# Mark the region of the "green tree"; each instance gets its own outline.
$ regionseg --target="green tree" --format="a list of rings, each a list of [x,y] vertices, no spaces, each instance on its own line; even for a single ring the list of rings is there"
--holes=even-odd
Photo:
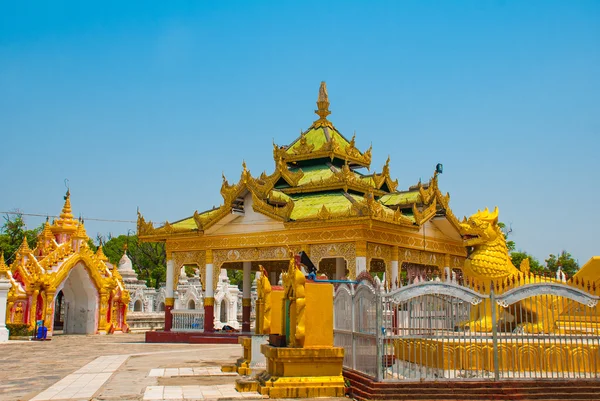
[[[508,239],[510,234],[512,233],[512,227],[507,228],[505,223],[501,222],[498,222],[498,225],[505,237],[507,246],[509,253],[511,253],[516,250],[516,245],[514,241]]]
[[[36,245],[37,237],[43,229],[43,224],[36,228],[31,230],[27,230],[25,221],[22,214],[18,212],[12,216],[8,214],[4,217],[5,221],[3,225],[0,229],[0,252],[3,252],[7,264],[11,264],[14,259],[15,254],[21,245],[24,237],[26,237],[28,245],[32,250]]]
[[[530,271],[535,274],[539,274],[542,273],[545,267],[541,264],[540,264],[539,260],[534,257],[526,252],[522,251],[514,251],[510,254],[513,265],[517,268],[520,268],[521,263],[524,259],[529,258],[530,266]]]
[[[562,270],[568,277],[572,277],[579,270],[579,266],[578,262],[574,259],[570,253],[564,250],[558,255],[550,254],[548,259],[545,260],[546,264],[546,270],[549,272],[554,274],[558,269],[559,265]]]
[[[140,242],[136,235],[129,236],[125,235],[120,235],[116,237],[109,235],[106,239],[101,236],[98,237],[98,241],[103,243],[103,251],[113,265],[117,266],[122,256],[127,244],[127,253],[131,260],[139,279],[145,280],[148,286],[158,288],[161,282],[166,281],[166,259],[165,244],[161,242],[157,243]]]

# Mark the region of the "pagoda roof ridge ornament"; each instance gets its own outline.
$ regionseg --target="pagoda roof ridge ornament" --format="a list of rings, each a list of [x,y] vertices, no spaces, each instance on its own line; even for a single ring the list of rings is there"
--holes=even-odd
[[[0,279],[7,278],[9,278],[8,273],[8,267],[5,262],[4,254],[3,250],[0,254]]]
[[[330,102],[329,101],[326,83],[325,81],[322,81],[319,90],[318,99],[316,103],[318,109],[314,111],[320,118],[314,122],[313,125],[314,128],[323,127],[328,127],[333,129],[333,125],[327,120],[327,116],[331,114],[331,112],[329,109]]]
[[[54,221],[52,226],[53,232],[64,232],[71,233],[76,231],[78,226],[78,222],[74,218],[72,211],[70,197],[70,189],[68,189],[64,197],[65,201],[60,215],[58,219]]]

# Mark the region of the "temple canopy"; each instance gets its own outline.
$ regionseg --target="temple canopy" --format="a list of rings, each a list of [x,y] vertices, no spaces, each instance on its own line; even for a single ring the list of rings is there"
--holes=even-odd
[[[274,144],[273,154],[276,170],[268,176],[265,171],[257,177],[253,176],[244,162],[240,181],[231,185],[224,176],[221,191],[224,201],[223,206],[200,213],[196,211],[192,216],[155,228],[140,215],[138,219],[138,233],[147,239],[164,240],[173,233],[204,232],[219,222],[225,224],[247,209],[246,197],[251,196],[253,210],[280,222],[290,228],[296,224],[315,221],[322,223],[370,219],[401,226],[418,231],[423,224],[434,217],[446,217],[455,233],[460,231],[459,222],[448,207],[449,195],[440,193],[437,184],[437,174],[426,184],[419,183],[404,191],[397,190],[398,182],[390,177],[390,157],[378,173],[365,174],[365,170],[371,167],[371,147],[363,152],[356,147],[354,135],[350,141],[336,129],[329,119],[329,101],[326,84],[322,82],[319,91],[316,113],[319,117],[310,127],[288,145],[280,146]]]

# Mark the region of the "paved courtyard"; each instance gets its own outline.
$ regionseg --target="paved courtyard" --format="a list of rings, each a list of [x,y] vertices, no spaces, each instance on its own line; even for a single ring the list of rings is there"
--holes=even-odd
[[[11,342],[0,345],[0,399],[5,400],[134,400],[191,399],[206,400],[224,398],[260,398],[259,394],[241,394],[234,391],[235,375],[221,373],[219,367],[224,363],[231,363],[241,356],[241,347],[236,345],[144,344],[142,333],[103,336],[55,336],[50,342]]]

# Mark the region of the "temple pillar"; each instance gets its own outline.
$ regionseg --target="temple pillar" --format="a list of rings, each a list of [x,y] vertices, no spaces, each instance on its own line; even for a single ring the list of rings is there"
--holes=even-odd
[[[398,257],[399,255],[398,249],[397,245],[392,247],[391,274],[391,278],[390,276],[391,284],[389,288],[393,290],[399,288],[400,284],[399,279],[399,275],[398,277],[399,271]]]
[[[55,291],[47,291],[45,295],[46,295],[45,311],[44,321],[44,325],[48,330],[47,334],[48,338],[52,337],[54,318],[54,303]]]
[[[214,280],[213,255],[212,250],[208,249],[206,252],[205,281],[205,292],[204,307],[205,315],[204,332],[214,332]]]
[[[8,292],[12,285],[8,278],[0,275],[0,342],[7,342],[9,337],[9,332],[5,325],[6,321],[6,316],[7,298]],[[0,263],[4,263],[1,259]]]
[[[247,261],[248,262],[243,262],[243,273],[242,314],[242,332],[250,332],[251,318],[251,262]]]
[[[346,268],[345,263],[345,259],[341,257],[337,257],[336,260],[336,266],[335,279],[339,280],[345,276],[345,270]]]
[[[174,263],[170,252],[167,257],[166,285],[165,314],[165,324],[164,331],[170,331],[172,326],[172,316],[171,311],[174,306]]]
[[[366,241],[357,241],[355,245],[356,249],[356,278],[362,273],[367,271],[367,245]]]

